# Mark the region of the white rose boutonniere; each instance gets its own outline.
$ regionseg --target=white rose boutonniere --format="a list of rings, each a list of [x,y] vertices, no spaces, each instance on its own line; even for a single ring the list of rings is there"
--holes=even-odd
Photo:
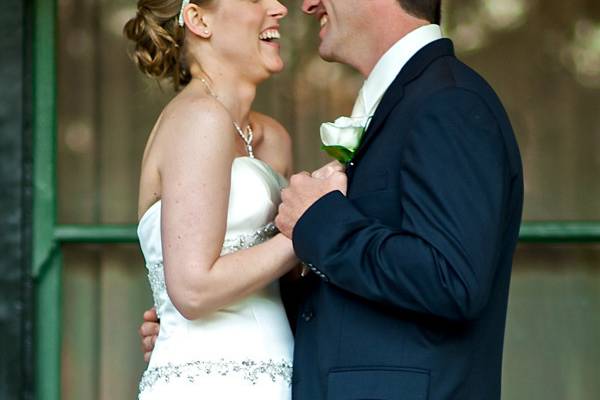
[[[331,156],[344,164],[349,163],[352,159],[359,146],[366,127],[370,117],[339,117],[332,123],[322,123],[320,129],[320,135],[322,143],[321,149],[325,151]]]

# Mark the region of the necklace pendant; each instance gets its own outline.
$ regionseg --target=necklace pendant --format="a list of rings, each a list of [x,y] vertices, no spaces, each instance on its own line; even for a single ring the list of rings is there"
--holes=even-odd
[[[246,130],[247,133],[244,133],[240,126],[234,121],[233,123],[235,128],[235,129],[244,142],[248,153],[251,158],[254,158],[252,143],[253,137],[253,132],[250,125],[247,125]]]
[[[253,137],[253,132],[249,123],[246,128],[246,133],[242,130],[238,123],[232,118],[232,121],[236,131],[245,143],[246,149],[250,158],[254,158],[252,143]],[[217,101],[229,112],[229,111],[221,101],[217,95],[212,89],[208,82],[204,78],[200,77],[199,80],[203,83],[207,90],[210,95]]]

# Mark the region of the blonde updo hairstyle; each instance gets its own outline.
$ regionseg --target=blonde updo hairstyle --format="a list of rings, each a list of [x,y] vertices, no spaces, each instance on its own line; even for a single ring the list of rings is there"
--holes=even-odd
[[[182,0],[139,0],[137,4],[137,11],[136,16],[130,19],[125,25],[123,30],[126,37],[134,42],[135,46],[132,57],[137,66],[145,75],[158,79],[169,78],[176,90],[190,82],[191,77],[189,69],[186,63],[186,58],[184,42],[185,36],[185,29],[178,24],[179,15],[181,8]],[[213,0],[191,0],[190,3],[201,5],[209,4]]]

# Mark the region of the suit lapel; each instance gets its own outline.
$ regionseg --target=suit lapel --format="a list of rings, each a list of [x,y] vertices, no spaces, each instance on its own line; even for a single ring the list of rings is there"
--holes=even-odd
[[[363,137],[362,142],[354,158],[354,163],[362,156],[377,133],[382,127],[385,121],[392,110],[402,99],[404,95],[404,86],[416,78],[436,59],[443,56],[454,55],[453,44],[449,39],[440,39],[431,43],[424,47],[415,54],[402,69],[384,94],[370,124]]]

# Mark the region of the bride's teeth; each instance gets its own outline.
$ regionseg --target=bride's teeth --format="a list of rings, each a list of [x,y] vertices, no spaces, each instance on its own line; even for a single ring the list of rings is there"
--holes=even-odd
[[[328,23],[328,17],[327,15],[323,15],[320,20],[320,27],[322,27]]]
[[[280,38],[280,34],[279,31],[275,30],[269,30],[264,32],[259,35],[259,39],[263,40],[270,39],[278,39]]]

